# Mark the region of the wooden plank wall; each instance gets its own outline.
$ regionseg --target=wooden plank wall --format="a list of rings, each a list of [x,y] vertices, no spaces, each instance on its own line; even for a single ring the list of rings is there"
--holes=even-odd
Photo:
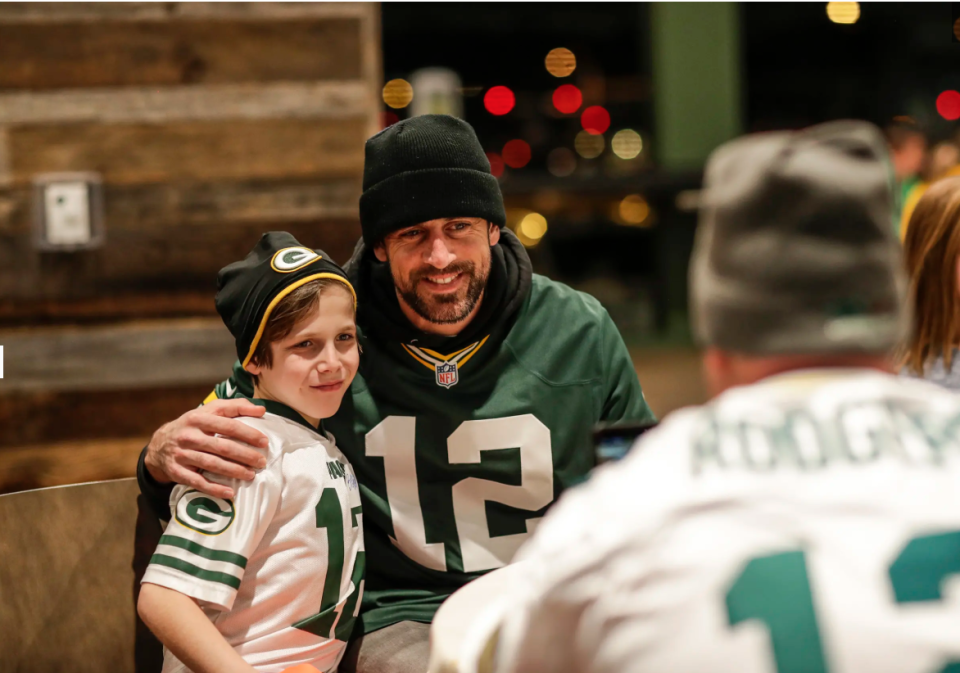
[[[364,140],[377,130],[381,79],[379,5],[367,3],[0,3],[0,345],[5,345],[6,373],[0,381],[0,491],[81,480],[62,473],[64,462],[82,464],[82,479],[127,475],[144,438],[162,422],[197,404],[225,371],[213,372],[207,347],[213,330],[231,360],[230,337],[215,318],[213,302],[217,269],[247,253],[264,230],[287,229],[307,245],[324,248],[336,261],[345,261],[359,235],[358,212]],[[72,253],[36,251],[31,240],[32,181],[38,173],[93,170],[104,177],[106,242],[98,249]],[[141,344],[138,357],[117,357],[117,338]],[[100,369],[104,376],[76,375]],[[51,477],[51,465],[61,465],[57,477]],[[30,370],[28,362],[48,363]],[[151,320],[148,330],[135,321]],[[150,351],[158,342],[171,347]]]

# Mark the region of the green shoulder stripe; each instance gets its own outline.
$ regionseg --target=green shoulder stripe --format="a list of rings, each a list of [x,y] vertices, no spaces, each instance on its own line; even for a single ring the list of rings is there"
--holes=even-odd
[[[226,573],[205,570],[187,562],[164,554],[155,553],[151,559],[151,564],[163,565],[183,572],[203,580],[219,583],[238,589],[240,585],[240,579]]]
[[[245,569],[248,560],[243,556],[235,553],[210,549],[192,541],[172,535],[163,535],[158,544],[174,546],[188,551],[198,556],[212,560],[225,562],[233,564]]]

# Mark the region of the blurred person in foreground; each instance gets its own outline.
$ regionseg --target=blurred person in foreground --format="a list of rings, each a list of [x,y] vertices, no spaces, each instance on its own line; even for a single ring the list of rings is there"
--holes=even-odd
[[[705,197],[691,268],[691,306],[697,338],[704,347],[705,374],[715,398],[704,406],[678,411],[640,439],[623,461],[599,469],[585,485],[566,494],[518,556],[525,570],[508,593],[495,661],[497,672],[689,673],[742,671],[916,673],[957,670],[960,660],[960,594],[956,593],[960,556],[960,397],[928,383],[893,375],[888,355],[909,330],[905,274],[889,219],[891,199],[883,138],[875,127],[861,122],[836,122],[797,132],[750,136],[728,143],[713,154],[706,169]]]
[[[423,672],[427,667],[429,625],[439,605],[455,590],[490,570],[506,565],[565,487],[580,481],[594,465],[588,438],[597,421],[653,421],[624,342],[606,311],[595,299],[532,272],[530,259],[517,237],[503,228],[505,215],[501,192],[477,136],[466,122],[446,115],[423,115],[396,123],[367,140],[360,214],[363,237],[345,270],[359,297],[357,321],[363,353],[357,375],[338,412],[324,423],[353,467],[360,485],[367,566],[358,625],[339,671]],[[238,362],[230,378],[217,386],[207,404],[158,429],[142,456],[138,472],[141,488],[162,515],[174,480],[227,500],[234,494],[199,474],[198,470],[249,480],[261,455],[233,440],[257,445],[247,426],[230,416],[262,413],[245,399],[254,394],[250,376]]]
[[[902,374],[925,378],[953,390],[960,390],[960,358],[957,351],[960,346],[960,177],[950,177],[933,184],[919,200],[912,215],[904,243],[904,250],[910,282],[910,298],[912,303],[914,328],[905,349]]]

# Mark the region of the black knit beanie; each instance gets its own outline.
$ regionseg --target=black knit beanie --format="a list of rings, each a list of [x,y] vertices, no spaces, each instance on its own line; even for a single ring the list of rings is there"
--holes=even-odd
[[[366,140],[363,193],[360,199],[360,218],[364,242],[371,247],[382,241],[387,234],[408,226],[443,217],[479,217],[503,227],[506,219],[502,197],[497,180],[490,172],[490,165],[473,128],[463,120],[447,115],[423,115],[400,121]]]
[[[246,257],[223,268],[218,275],[218,292],[215,299],[216,308],[235,340],[238,358],[244,366],[250,361],[273,310],[283,298],[299,287],[313,280],[325,278],[343,283],[356,299],[356,294],[344,271],[321,250],[313,250],[302,245],[288,232],[269,232],[263,235],[258,243]]]

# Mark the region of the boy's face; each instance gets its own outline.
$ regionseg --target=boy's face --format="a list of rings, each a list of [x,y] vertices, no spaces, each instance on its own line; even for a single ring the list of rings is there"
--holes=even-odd
[[[359,362],[353,297],[346,288],[330,286],[319,295],[318,308],[298,323],[287,337],[271,344],[273,363],[269,369],[250,362],[245,368],[258,377],[257,396],[280,402],[294,409],[312,423],[334,415],[357,371]]]

